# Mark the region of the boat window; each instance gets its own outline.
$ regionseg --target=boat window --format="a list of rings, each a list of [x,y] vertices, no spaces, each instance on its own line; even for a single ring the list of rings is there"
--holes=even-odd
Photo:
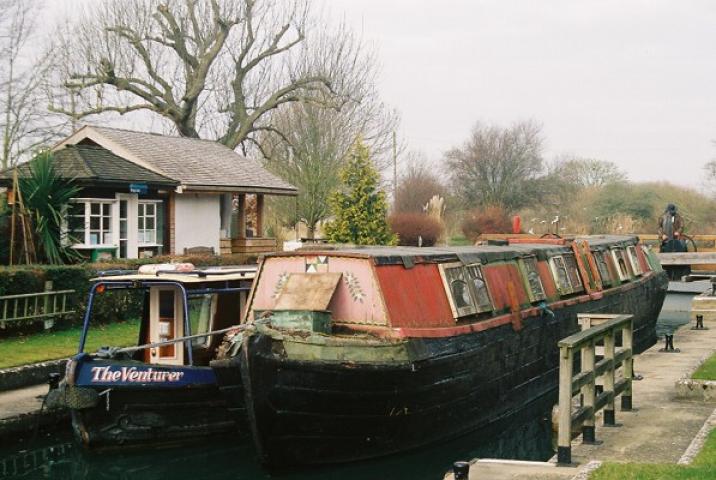
[[[189,302],[188,304],[191,329],[191,334],[194,335],[209,332],[212,326],[212,321],[216,306],[216,294],[205,294],[203,295],[193,296],[189,297]],[[192,345],[199,347],[207,347],[211,342],[211,337],[196,338],[192,340]]]
[[[651,258],[649,248],[647,245],[642,244],[641,246],[644,256],[646,260],[647,269],[651,271],[653,268],[651,262]]]
[[[574,255],[569,254],[563,256],[564,261],[570,281],[572,292],[581,291],[584,289],[579,273],[577,264]]]
[[[553,275],[557,284],[557,286],[561,294],[567,294],[572,292],[572,290],[569,278],[563,257],[557,256],[550,259],[550,263]]]
[[[607,264],[607,260],[606,259],[603,252],[593,251],[592,253],[594,258],[603,284],[611,284],[611,278]]]
[[[524,267],[524,273],[528,283],[531,300],[536,301],[542,300],[546,297],[541,279],[537,267],[537,261],[535,257],[527,257],[522,259],[522,263]]]
[[[492,305],[487,287],[483,277],[481,269],[478,265],[471,265],[464,267],[468,277],[472,295],[475,300],[476,306],[478,311],[481,312],[492,310]]]
[[[439,267],[444,283],[453,314],[456,319],[460,317],[477,313],[478,311],[474,297],[468,282],[470,280],[466,272],[461,263],[453,263],[449,264],[441,264]]]
[[[621,281],[625,281],[629,279],[629,273],[624,256],[624,251],[621,249],[612,249],[611,252],[615,263],[617,267],[618,274]]]
[[[640,263],[639,263],[635,246],[627,246],[627,253],[633,272],[637,275],[641,275],[643,272]]]

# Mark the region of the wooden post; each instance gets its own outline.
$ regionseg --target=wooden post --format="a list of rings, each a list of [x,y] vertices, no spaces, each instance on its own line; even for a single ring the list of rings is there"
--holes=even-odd
[[[264,204],[264,194],[256,194],[256,236],[260,238],[264,236],[263,231],[263,226]]]
[[[237,213],[238,217],[237,224],[237,238],[246,238],[246,194],[238,194],[238,198]]]
[[[50,299],[50,295],[44,295],[43,304],[43,315],[47,315],[49,313],[55,313],[53,312],[49,312]],[[52,328],[54,325],[54,318],[47,318],[44,322],[44,326],[45,330]],[[44,291],[49,292],[53,290],[53,281],[46,281],[44,285]],[[37,315],[37,312],[34,313]]]
[[[633,361],[633,319],[629,325],[622,329],[622,347],[627,350],[630,350],[631,352],[624,361],[623,370],[623,375],[626,382],[626,386],[621,397],[621,407],[622,411],[631,411],[633,407],[632,404],[632,379],[634,374]]]
[[[596,442],[595,435],[595,413],[596,387],[595,388],[596,378],[595,378],[582,388],[583,402],[583,407],[592,409],[591,413],[587,416],[583,423],[582,429],[583,441],[584,444],[593,444]],[[583,372],[594,372],[595,364],[595,342],[592,341],[581,350],[581,359],[582,361],[581,368]]]
[[[573,359],[573,352],[571,347],[560,347],[559,392],[559,414],[558,445],[557,460],[559,464],[571,464],[571,419],[572,413],[571,409],[572,393]]]
[[[615,341],[614,331],[610,330],[604,338],[604,358],[612,362],[611,365],[604,374],[604,393],[610,395],[604,408],[604,426],[615,426],[615,414],[614,389],[615,377],[614,373]]]

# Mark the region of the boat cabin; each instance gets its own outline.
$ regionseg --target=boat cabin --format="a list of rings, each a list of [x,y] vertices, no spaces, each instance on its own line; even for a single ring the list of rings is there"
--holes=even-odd
[[[182,366],[207,366],[221,341],[222,333],[227,329],[240,323],[255,272],[255,266],[227,269],[196,269],[188,263],[167,265],[145,265],[137,272],[107,272],[94,280],[89,299],[78,353],[83,353],[87,338],[96,319],[94,307],[104,296],[111,295],[117,291],[135,291],[142,297],[143,304],[136,344],[131,346],[120,345],[119,353],[127,355],[133,360],[148,364]],[[114,348],[99,354],[113,356],[118,352]]]
[[[362,331],[383,336],[439,336],[479,330],[507,322],[519,330],[522,318],[548,308],[554,309],[599,298],[622,289],[661,268],[654,254],[634,236],[586,236],[569,239],[523,239],[469,247],[418,248],[404,247],[374,247],[282,253],[266,256],[260,266],[250,300],[248,319],[286,328],[307,329],[322,333],[357,332]]]

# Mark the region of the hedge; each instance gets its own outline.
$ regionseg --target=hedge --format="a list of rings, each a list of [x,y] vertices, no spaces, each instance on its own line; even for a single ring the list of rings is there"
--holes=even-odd
[[[170,262],[188,262],[201,266],[235,265],[255,262],[256,258],[243,255],[220,256],[158,257],[150,259],[127,260],[71,265],[56,265],[0,266],[0,296],[40,292],[43,291],[45,281],[52,281],[54,290],[73,289],[76,293],[69,298],[70,308],[76,312],[66,316],[56,323],[58,329],[80,324],[85,310],[92,279],[98,276],[99,272],[107,270],[133,270],[144,264]],[[93,311],[93,322],[104,323],[139,317],[142,304],[142,293],[134,290],[112,292],[96,299]],[[30,322],[8,322],[6,330],[0,330],[0,338],[12,335],[31,333],[43,329],[43,323],[38,321]]]

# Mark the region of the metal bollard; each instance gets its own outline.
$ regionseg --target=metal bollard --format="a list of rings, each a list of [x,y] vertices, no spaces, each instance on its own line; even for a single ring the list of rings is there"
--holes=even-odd
[[[695,330],[704,330],[708,329],[704,326],[703,319],[703,315],[696,315],[696,322],[695,326],[690,329]]]
[[[53,390],[57,389],[60,381],[60,374],[55,372],[48,374],[48,380],[49,390]]]
[[[453,463],[453,470],[454,480],[467,480],[469,476],[470,464],[469,462],[462,461],[458,461]]]
[[[670,353],[677,353],[681,350],[674,347],[673,339],[674,335],[672,334],[665,334],[664,339],[665,337],[665,347],[659,350],[659,352]]]

